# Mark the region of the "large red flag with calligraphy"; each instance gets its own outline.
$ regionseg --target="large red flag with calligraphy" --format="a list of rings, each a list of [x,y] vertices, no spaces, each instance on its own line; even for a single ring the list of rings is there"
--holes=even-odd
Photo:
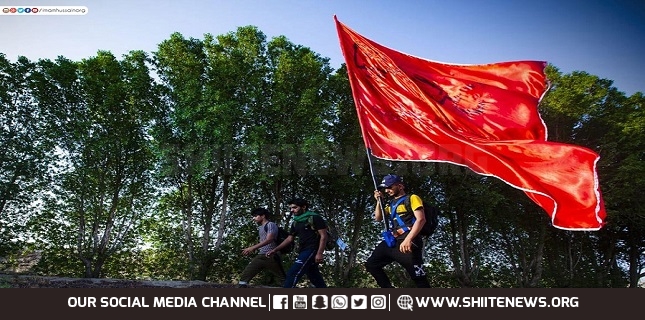
[[[599,156],[591,150],[579,146],[547,141],[546,127],[538,112],[538,104],[546,90],[545,61],[516,61],[479,65],[459,65],[436,62],[408,55],[388,48],[366,38],[344,25],[334,17],[342,50],[345,60],[365,147],[377,158],[392,160],[432,161],[445,162],[465,166],[479,174],[496,177],[521,190],[548,213],[554,226],[565,230],[599,230],[603,225],[606,214],[599,187],[596,166]]]

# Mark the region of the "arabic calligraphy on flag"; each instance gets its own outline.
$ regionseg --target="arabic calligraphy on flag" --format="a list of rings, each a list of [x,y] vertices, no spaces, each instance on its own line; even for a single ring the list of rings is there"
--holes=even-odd
[[[405,54],[386,47],[366,38],[344,25],[334,17],[342,50],[345,60],[364,143],[374,157],[391,160],[431,161],[446,162],[465,166],[479,174],[496,177],[521,190],[548,213],[555,227],[570,230],[598,230],[603,226],[606,213],[599,188],[596,167],[599,156],[591,150],[580,146],[547,141],[547,129],[538,112],[538,104],[546,89],[545,61],[514,61],[480,65],[460,65],[435,62]]]

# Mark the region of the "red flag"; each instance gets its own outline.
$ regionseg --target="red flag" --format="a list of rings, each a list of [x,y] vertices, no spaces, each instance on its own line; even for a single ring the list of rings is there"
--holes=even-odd
[[[392,160],[406,160],[447,162],[467,167],[479,174],[496,177],[521,190],[548,213],[555,227],[568,230],[598,230],[603,226],[606,214],[599,187],[596,166],[599,156],[589,149],[573,145],[547,141],[546,128],[538,112],[537,106],[546,89],[545,61],[517,61],[480,65],[460,65],[441,63],[415,57],[387,48],[362,36],[341,23],[334,17],[346,65],[365,145],[375,157]]]

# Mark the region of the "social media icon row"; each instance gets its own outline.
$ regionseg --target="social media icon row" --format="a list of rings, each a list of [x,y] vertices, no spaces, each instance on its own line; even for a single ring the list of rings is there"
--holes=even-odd
[[[349,296],[345,295],[312,295],[309,302],[309,295],[272,295],[272,308],[275,309],[386,309],[388,301],[386,295],[372,295],[368,297],[367,295],[353,295]]]

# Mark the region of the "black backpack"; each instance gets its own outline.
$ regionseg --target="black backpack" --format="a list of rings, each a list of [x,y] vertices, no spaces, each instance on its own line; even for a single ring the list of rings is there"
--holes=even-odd
[[[325,250],[327,251],[331,251],[338,247],[338,241],[339,237],[337,232],[335,231],[337,230],[332,230],[330,226],[326,223],[327,225],[327,241],[325,246]],[[313,216],[308,217],[308,223],[311,229],[314,230]],[[322,218],[322,215],[318,215],[321,216]],[[324,216],[323,219],[325,219]]]
[[[287,230],[280,226],[278,226],[278,232],[274,241],[277,247],[277,245],[279,245],[287,238],[289,234]],[[295,241],[292,241],[289,245],[283,248],[279,251],[282,254],[287,254],[292,252],[295,246]],[[268,222],[264,227],[264,231],[268,233]]]
[[[419,234],[423,236],[429,237],[434,233],[438,226],[438,219],[440,212],[438,208],[429,204],[424,203],[424,210],[426,221]],[[404,204],[406,211],[412,213],[413,209],[411,207],[411,203],[410,198],[407,194],[405,197]]]

